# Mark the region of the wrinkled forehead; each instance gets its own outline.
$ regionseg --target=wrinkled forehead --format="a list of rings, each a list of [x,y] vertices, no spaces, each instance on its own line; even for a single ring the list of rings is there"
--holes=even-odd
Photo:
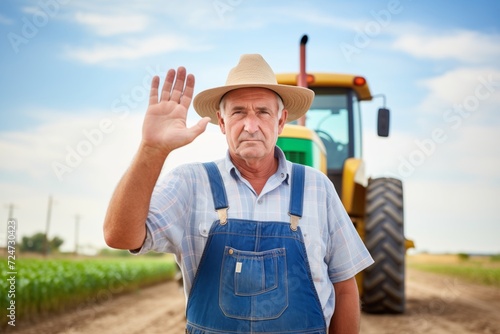
[[[260,104],[264,104],[277,105],[277,100],[278,94],[272,90],[266,88],[256,87],[247,87],[245,88],[241,88],[229,91],[221,98],[221,102],[223,101],[225,106],[231,105],[235,105],[240,103],[257,102]]]

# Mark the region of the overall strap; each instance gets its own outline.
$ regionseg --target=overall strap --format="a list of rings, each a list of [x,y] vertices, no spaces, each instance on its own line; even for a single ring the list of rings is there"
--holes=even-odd
[[[209,180],[214,203],[215,210],[217,211],[221,225],[225,225],[227,222],[227,218],[228,202],[226,193],[221,174],[217,166],[214,162],[207,162],[202,164],[207,172]]]
[[[291,190],[290,197],[290,205],[289,209],[290,221],[290,228],[294,231],[296,231],[298,226],[299,221],[302,216],[303,210],[304,185],[305,181],[305,169],[304,165],[293,163],[292,168]]]

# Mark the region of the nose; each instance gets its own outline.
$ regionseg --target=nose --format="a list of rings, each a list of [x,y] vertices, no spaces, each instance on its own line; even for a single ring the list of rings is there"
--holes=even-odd
[[[253,113],[250,113],[246,115],[244,122],[244,130],[249,133],[252,134],[256,133],[258,131],[259,127],[259,120],[257,116]]]

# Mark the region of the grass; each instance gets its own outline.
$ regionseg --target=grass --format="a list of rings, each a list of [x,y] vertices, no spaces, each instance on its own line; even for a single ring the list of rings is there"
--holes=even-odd
[[[413,255],[408,257],[407,263],[410,268],[425,271],[457,277],[466,280],[470,282],[492,286],[500,288],[500,263],[497,256],[488,257],[484,256],[479,257],[475,256],[466,257],[458,255],[432,255],[427,254],[423,255]]]

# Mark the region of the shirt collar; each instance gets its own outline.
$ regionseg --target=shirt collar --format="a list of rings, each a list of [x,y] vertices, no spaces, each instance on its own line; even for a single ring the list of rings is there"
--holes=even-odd
[[[278,168],[274,175],[284,180],[288,185],[289,181],[291,172],[291,165],[286,159],[284,152],[277,146],[275,146],[274,155],[278,160]],[[225,163],[225,167],[228,173],[234,177],[241,178],[241,174],[231,160],[229,150],[226,152]]]

